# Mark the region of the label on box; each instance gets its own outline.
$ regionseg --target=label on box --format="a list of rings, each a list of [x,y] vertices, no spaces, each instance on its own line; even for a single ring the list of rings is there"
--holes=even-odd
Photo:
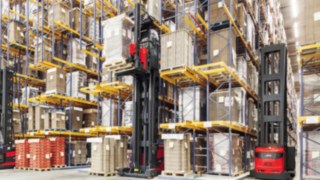
[[[62,74],[60,74],[60,79],[64,79],[64,75]]]
[[[44,115],[41,115],[41,119],[44,119],[45,118]]]
[[[314,15],[314,21],[319,21],[320,19],[320,10],[319,12],[315,12]]]
[[[216,164],[215,166],[215,170],[219,172],[222,170],[221,165],[220,164]]]
[[[29,159],[30,158],[30,154],[28,154],[25,156]]]
[[[124,147],[123,142],[120,142],[120,148],[123,148]]]
[[[45,131],[45,135],[49,135],[49,131]]]
[[[90,129],[89,131],[89,128],[85,128],[84,131],[85,133],[89,133]]]
[[[250,158],[251,155],[249,151],[247,153],[247,158]]]
[[[94,126],[96,124],[93,122],[91,122],[91,125]]]
[[[95,144],[93,147],[94,152],[95,151],[97,150],[97,146]]]
[[[81,154],[81,150],[78,150],[78,154]]]
[[[106,132],[111,132],[111,127],[106,127]]]
[[[213,56],[215,56],[219,55],[219,49],[217,49],[213,51]]]
[[[34,136],[34,132],[30,132],[30,136]]]
[[[64,152],[60,152],[60,156],[63,157],[64,157]]]
[[[72,157],[75,157],[75,151],[72,152]]]
[[[36,160],[36,155],[34,155],[32,159],[35,160]]]
[[[171,42],[173,41],[168,41],[166,44],[167,48],[171,48],[173,43]]]
[[[109,145],[106,145],[106,150],[109,151],[110,149]]]
[[[169,148],[173,148],[174,144],[173,140],[172,142],[171,140],[169,143]]]
[[[50,75],[50,80],[53,80],[53,75]]]
[[[212,127],[212,123],[210,121],[206,121],[205,123],[204,121],[204,126],[205,128],[209,128]]]
[[[18,160],[22,159],[21,158],[20,154],[19,156],[18,154]]]
[[[312,159],[317,158],[320,156],[320,152],[312,152]]]
[[[80,121],[80,117],[78,116],[76,117],[77,121]]]
[[[306,124],[316,124],[320,121],[318,121],[318,117],[316,116],[310,116],[306,118]]]
[[[122,34],[125,38],[126,36],[126,30],[122,30]]]
[[[224,101],[224,96],[219,96],[218,99],[218,103],[223,103]]]
[[[168,126],[169,129],[175,129],[175,124],[173,123],[169,123]]]
[[[184,144],[186,150],[187,148],[188,150],[188,145],[186,141]]]
[[[224,107],[225,106],[226,107],[233,106],[233,97],[228,98],[230,97],[225,97]]]

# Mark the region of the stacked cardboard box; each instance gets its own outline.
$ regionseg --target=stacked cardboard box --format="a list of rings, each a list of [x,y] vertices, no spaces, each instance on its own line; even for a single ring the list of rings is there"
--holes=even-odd
[[[48,20],[47,22],[48,16],[47,12],[44,8],[44,12],[43,13],[40,7],[39,10],[29,11],[33,13],[31,13],[29,18],[33,20],[32,29],[36,31],[36,30],[41,31],[43,26],[47,26],[48,24]],[[52,26],[52,24],[49,25]]]
[[[118,124],[118,106],[117,101],[110,100],[108,99],[104,99],[102,102],[102,125],[105,126],[117,126]]]
[[[82,127],[94,127],[98,125],[97,120],[98,110],[96,109],[85,109],[83,112],[83,118],[84,126]]]
[[[253,99],[251,98],[250,97],[247,101],[247,109],[246,107],[247,114],[246,119],[248,119],[248,122],[247,123],[249,128],[255,130],[257,129],[257,125],[258,115],[257,108],[255,104]]]
[[[242,169],[242,160],[243,154],[242,156],[243,141],[239,135],[237,134],[231,134],[231,137],[229,137],[229,134],[217,133],[211,133],[213,134],[209,134],[209,147],[212,159],[211,160],[210,167],[211,167],[210,171],[215,173],[224,174],[229,174],[229,169],[230,169],[228,161],[231,161],[232,166],[231,173],[234,175],[239,174]],[[231,139],[232,143],[232,147],[229,146],[229,142],[228,137]],[[231,150],[231,157],[229,157],[230,152]]]
[[[103,33],[104,41],[103,56],[106,60],[104,64],[109,64],[115,61],[126,60],[129,56],[129,44],[131,43],[133,36],[131,29],[133,25],[132,21],[129,17],[124,14],[109,19],[103,22],[104,29]]]
[[[244,56],[238,56],[236,62],[237,60],[237,70],[239,77],[245,81],[247,81],[248,71],[247,73],[247,68],[248,64],[247,66],[248,63]]]
[[[45,61],[50,62],[54,62],[52,59],[52,44],[51,39],[43,37],[42,38],[38,37],[37,37],[33,40],[34,42],[35,52],[34,59],[34,63],[37,63]]]
[[[161,69],[163,70],[172,68],[177,67],[188,66],[190,67],[195,64],[193,59],[194,52],[192,36],[185,30],[183,29],[184,30],[179,30],[175,32],[163,34],[161,37]]]
[[[70,150],[71,156],[71,164],[74,165],[79,165],[86,164],[87,162],[87,152],[86,141],[72,141],[71,144],[71,152]]]
[[[49,109],[50,110],[46,110],[44,113],[44,129],[47,130],[52,129],[52,121],[51,110]]]
[[[65,82],[67,86],[66,87],[66,93],[68,96],[85,99],[87,95],[84,93],[80,92],[80,89],[87,86],[87,75],[85,72],[81,71],[74,71],[76,72],[68,73],[67,72],[67,77],[66,82]]]
[[[46,90],[46,93],[50,93],[65,94],[66,90],[66,74],[62,69],[56,68],[52,68],[47,70]]]
[[[86,35],[87,19],[87,15],[82,12],[82,16],[81,13],[80,8],[73,8],[70,12],[70,16],[71,20],[70,27],[76,31],[78,32],[82,31],[83,34],[81,35]]]
[[[99,21],[95,20],[94,17],[90,17],[89,15],[88,20],[88,32],[89,38],[90,38],[95,41],[98,42],[100,37],[99,28]]]
[[[87,68],[93,70],[93,71],[97,71],[98,69],[98,58],[93,56],[87,56],[86,63]],[[92,49],[91,48],[90,52],[98,55],[98,52],[96,50]]]
[[[229,19],[223,8],[223,1],[218,0],[214,0],[210,2],[210,23],[213,24],[222,22],[229,21]],[[238,1],[236,0],[232,0],[232,6],[230,10],[230,6],[231,0],[225,0],[224,2],[232,16],[235,16],[237,13],[237,7]],[[207,15],[206,17],[208,17]]]
[[[51,168],[51,155],[50,157],[51,151],[50,140],[45,138],[40,138],[42,139],[29,139],[30,155],[30,168],[35,169],[47,169]]]
[[[247,82],[250,88],[251,87],[258,95],[258,73],[256,69],[252,63],[247,63]]]
[[[28,131],[35,130],[35,107],[33,106],[29,106],[28,111]]]
[[[131,101],[126,101],[124,107],[124,109],[122,115],[122,125],[125,126],[132,126],[133,118],[133,102]]]
[[[83,52],[82,51],[87,45],[88,44],[84,42],[77,38],[73,38],[69,40],[69,45],[68,45],[70,49],[67,58],[67,60],[73,63],[86,67],[86,59],[87,55]]]
[[[304,98],[303,100],[305,105],[308,104],[307,108],[304,108],[304,116],[309,116],[320,115],[320,86],[318,82],[319,82],[320,78],[316,75],[308,75],[310,76],[305,76],[304,79],[305,87],[307,87],[308,88],[304,88]]]
[[[105,160],[103,154],[104,156],[104,151],[106,151],[106,147],[104,146],[104,142],[102,137],[98,137],[96,138],[89,138],[88,137],[87,142],[91,143],[91,167],[90,171],[96,173],[104,173],[104,162]]]
[[[13,132],[16,133],[20,133],[21,131],[21,121],[20,114],[20,110],[13,110],[12,120],[14,121],[12,121],[13,125]]]
[[[190,143],[190,134],[162,134],[162,138],[164,141],[164,164],[165,162],[164,172],[173,173],[188,173],[191,171],[190,150],[191,152]]]
[[[9,32],[8,37],[8,41],[15,42],[22,44],[25,42],[25,25],[17,21],[10,21],[9,24],[9,28],[8,26]]]
[[[156,1],[147,1],[146,7],[148,14],[154,18],[159,22],[161,22],[161,1],[154,0]]]
[[[51,27],[54,23],[54,26],[55,30],[59,30],[62,29],[53,22],[58,22],[63,24],[65,25],[69,25],[70,20],[70,16],[69,11],[66,5],[62,3],[54,3],[50,8],[49,6],[48,13],[48,23]]]
[[[183,29],[192,30],[189,25],[185,22],[184,18],[187,16],[193,22],[194,22],[193,19],[188,15],[191,14],[193,16],[195,16],[197,12],[198,13],[202,15],[202,9],[200,8],[195,9],[194,2],[187,2],[183,3],[179,3],[178,10],[179,15],[179,19],[182,19],[178,21],[178,29]]]
[[[51,147],[51,156],[52,154],[51,160],[51,164],[53,167],[58,166],[64,166],[65,164],[65,138],[63,137],[51,137],[53,138],[49,138],[51,142],[50,141]]]
[[[320,145],[316,143],[312,142],[313,141],[311,140],[316,141],[320,139],[320,132],[318,131],[310,131],[306,133],[307,137],[310,140],[305,142],[306,143],[304,147],[305,147],[304,151],[305,157],[305,162],[307,162],[307,167],[305,167],[304,171],[305,171],[307,175],[312,175],[317,176],[320,174],[313,170],[312,169],[318,170],[320,167]],[[309,167],[311,168],[306,168]]]
[[[15,166],[19,168],[25,168],[29,167],[30,163],[29,145],[28,141],[26,139],[22,139],[20,140],[15,140],[15,145],[16,155],[16,159],[15,157],[16,162]]]
[[[69,108],[65,108],[66,112],[66,121],[67,125],[66,125],[68,130],[71,130],[76,131],[80,130],[81,127],[82,129],[83,119],[83,109],[78,107],[67,107]],[[71,108],[71,113],[70,111]],[[71,123],[71,125],[69,124]],[[71,119],[71,122],[70,121]]]
[[[29,105],[29,103],[28,99],[36,96],[39,94],[39,88],[34,87],[30,86],[26,87],[21,88],[22,95],[21,96],[21,103],[27,105]]]
[[[52,122],[51,127],[53,129],[66,129],[66,112],[62,110],[52,110],[51,113],[51,124]]]
[[[34,118],[35,122],[35,130],[42,130],[44,129],[45,115],[45,110],[46,112],[49,108],[48,106],[44,105],[39,105],[35,106],[35,120]]]
[[[206,102],[205,98],[205,89],[202,88],[198,86],[199,87],[193,87],[179,88],[179,103],[178,101],[179,107],[179,121],[182,122],[189,120],[194,120],[198,121],[206,119],[205,118],[205,113],[206,109],[205,102]]]
[[[97,80],[93,79],[89,79],[88,82],[88,87],[92,87],[96,85],[98,82]],[[89,95],[89,99],[88,97],[89,101],[92,101],[97,102],[98,101],[98,97],[94,95],[90,94]]]
[[[245,124],[245,97],[246,91],[242,88],[232,88],[231,91],[231,96],[229,96],[229,91],[228,89],[224,90],[222,89],[214,92],[210,94],[210,110],[209,114],[210,120],[223,120],[237,122],[241,124]],[[231,108],[230,115],[229,112],[229,108]],[[230,116],[231,119],[229,119],[229,114]]]

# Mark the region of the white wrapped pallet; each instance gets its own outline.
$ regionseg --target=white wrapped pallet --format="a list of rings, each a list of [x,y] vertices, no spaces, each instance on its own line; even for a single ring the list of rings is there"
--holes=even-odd
[[[118,105],[116,101],[112,101],[108,99],[103,99],[102,104],[102,125],[105,126],[117,126],[118,120]]]
[[[161,0],[148,0],[146,6],[148,14],[154,18],[159,22],[161,22]]]
[[[82,87],[86,87],[87,79],[87,74],[81,71],[74,71],[76,72],[68,73],[67,72],[66,86],[67,84],[66,90],[66,94],[69,96],[74,97],[78,97],[84,99],[86,99],[86,94],[79,91]]]
[[[132,101],[129,101],[125,102],[125,105],[122,116],[122,125],[125,126],[132,126],[133,116],[133,103]]]
[[[21,103],[27,105],[29,105],[29,103],[28,99],[36,96],[39,94],[39,88],[28,86],[29,87],[25,87],[21,88],[22,94]]]
[[[116,61],[126,60],[129,56],[129,44],[132,42],[133,36],[132,30],[133,24],[132,20],[127,16],[124,14],[109,19],[103,22],[103,24],[102,24],[104,28],[103,33],[104,40],[103,49],[103,56],[106,60],[104,64],[109,64]]]
[[[68,54],[68,61],[69,61],[76,64],[81,65],[86,67],[86,59],[87,55],[81,51],[88,45],[83,41],[80,41],[80,39],[74,38],[70,40],[69,41],[69,47],[71,52],[69,53]],[[82,44],[82,48],[80,48],[80,43]]]

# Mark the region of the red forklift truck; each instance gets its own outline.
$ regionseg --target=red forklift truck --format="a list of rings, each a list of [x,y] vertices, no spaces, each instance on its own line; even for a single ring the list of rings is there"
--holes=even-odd
[[[258,144],[255,150],[255,167],[250,173],[251,176],[258,179],[269,179],[267,180],[276,179],[283,180],[292,179],[295,175],[295,166],[296,150],[290,138],[294,138],[289,134],[294,134],[293,122],[290,122],[287,116],[287,52],[285,44],[280,44],[276,45],[272,45],[261,48],[261,60],[259,88],[260,94],[258,129]]]

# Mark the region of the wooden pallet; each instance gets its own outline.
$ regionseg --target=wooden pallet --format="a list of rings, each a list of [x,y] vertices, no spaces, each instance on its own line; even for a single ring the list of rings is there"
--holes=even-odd
[[[66,168],[68,166],[64,165],[54,165],[53,168]]]
[[[51,168],[29,168],[29,170],[33,171],[37,171],[41,172],[50,171],[53,169]]]
[[[181,171],[182,172],[167,171],[163,171],[162,170],[161,175],[166,176],[170,176],[183,177],[187,177],[193,175],[193,172],[191,171],[187,172]]]
[[[13,169],[20,170],[29,170],[29,167],[16,167]]]
[[[108,177],[110,176],[114,176],[118,173],[114,172],[110,173],[112,172],[104,172],[106,173],[98,172],[89,172],[89,175],[98,176],[104,176]]]
[[[160,69],[160,72],[165,72],[179,69],[183,69],[187,66],[183,65],[179,65],[181,66],[177,66],[165,68]]]
[[[229,176],[229,173],[224,173],[220,172],[222,173],[218,172],[212,172],[214,173],[209,173],[211,174],[221,176]],[[231,172],[231,177],[235,177],[240,175],[244,173],[243,171],[238,171],[240,172],[232,173]]]
[[[135,65],[132,64],[134,63],[128,62],[125,60],[118,60],[120,61],[115,61],[111,63],[109,63],[105,65],[104,64],[104,68],[105,68],[109,71],[121,71],[126,69],[131,68]]]

